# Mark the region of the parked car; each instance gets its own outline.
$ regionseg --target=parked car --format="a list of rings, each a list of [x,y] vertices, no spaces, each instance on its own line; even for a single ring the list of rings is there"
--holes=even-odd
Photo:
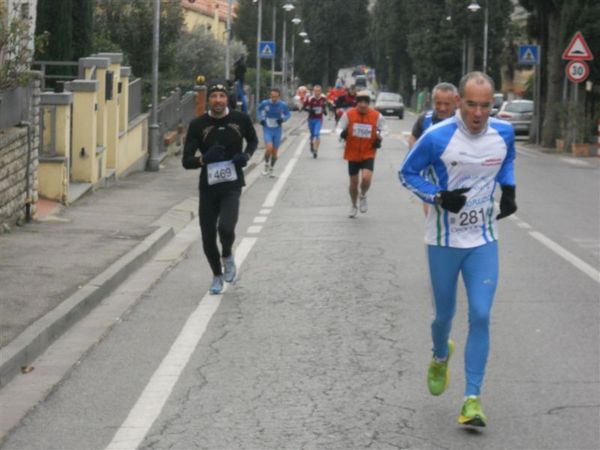
[[[494,101],[492,107],[492,109],[490,115],[492,116],[496,116],[500,109],[504,101],[504,94],[500,93],[495,93],[494,96]]]
[[[397,116],[401,119],[403,119],[404,113],[404,105],[403,100],[401,95],[395,93],[387,92],[380,92],[376,99],[375,105],[375,109],[383,115]]]
[[[534,102],[530,100],[511,100],[504,103],[496,116],[498,118],[510,122],[513,126],[515,130],[515,134],[529,134],[530,127],[532,120],[534,108]]]

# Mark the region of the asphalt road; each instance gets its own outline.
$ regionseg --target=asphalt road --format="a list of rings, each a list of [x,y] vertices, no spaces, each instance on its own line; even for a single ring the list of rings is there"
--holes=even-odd
[[[305,132],[288,140],[274,179],[257,176],[244,194],[237,236],[240,279],[221,296],[205,296],[211,277],[199,242],[105,335],[3,443],[2,449],[102,449],[106,448],[241,449],[319,448],[326,449],[400,448],[507,449],[590,449],[600,447],[599,296],[600,225],[598,160],[578,160],[521,149],[517,161],[517,217],[500,223],[501,278],[492,319],[492,346],[482,398],[490,426],[475,431],[462,428],[455,422],[461,406],[464,381],[462,356],[466,335],[466,301],[461,287],[453,334],[458,349],[451,365],[452,381],[447,393],[435,399],[426,392],[425,375],[430,356],[430,293],[423,241],[423,215],[420,202],[398,184],[396,172],[407,151],[404,135],[415,119],[409,114],[404,120],[388,119],[390,131],[377,158],[368,214],[348,219],[347,173],[340,145],[331,134],[324,134],[320,157],[315,161],[308,152]]]

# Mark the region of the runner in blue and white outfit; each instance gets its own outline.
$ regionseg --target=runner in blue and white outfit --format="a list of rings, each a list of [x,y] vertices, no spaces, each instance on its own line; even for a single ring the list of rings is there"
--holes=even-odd
[[[461,272],[466,287],[469,309],[469,328],[465,351],[466,397],[458,423],[485,427],[486,418],[481,409],[479,397],[489,350],[489,322],[498,276],[497,220],[516,212],[513,162],[515,158],[514,131],[510,123],[489,117],[493,101],[494,84],[492,79],[480,72],[471,72],[462,78],[459,90],[459,108],[454,116],[429,128],[417,142],[400,168],[399,175],[402,184],[426,202],[433,205],[428,211],[425,236],[434,300],[434,319],[431,326],[433,345],[433,356],[428,373],[428,388],[434,396],[444,392],[448,384],[448,361],[454,349],[454,343],[449,337],[456,306],[456,290],[458,277]],[[502,189],[499,215],[494,215],[494,190],[498,183]],[[431,179],[422,176],[426,168]]]
[[[265,146],[264,168],[262,174],[266,176],[274,177],[274,166],[277,160],[278,156],[277,152],[281,142],[282,132],[282,123],[288,121],[291,115],[288,107],[286,103],[280,99],[280,90],[276,88],[271,88],[270,99],[266,99],[262,101],[257,109],[257,113],[258,119],[263,127],[263,131]]]
[[[422,113],[415,122],[410,135],[407,138],[409,150],[413,147],[416,142],[428,128],[454,115],[458,99],[458,90],[453,84],[446,82],[442,82],[433,87],[432,94],[433,109]],[[428,204],[423,202],[423,209],[426,216],[428,212]]]

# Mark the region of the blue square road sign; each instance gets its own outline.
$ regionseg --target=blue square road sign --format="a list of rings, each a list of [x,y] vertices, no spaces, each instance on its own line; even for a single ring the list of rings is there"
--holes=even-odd
[[[259,54],[261,59],[272,59],[275,57],[276,45],[274,41],[260,41],[259,46]]]
[[[519,45],[519,56],[518,63],[522,65],[537,65],[540,63],[539,58],[539,46],[535,45]]]

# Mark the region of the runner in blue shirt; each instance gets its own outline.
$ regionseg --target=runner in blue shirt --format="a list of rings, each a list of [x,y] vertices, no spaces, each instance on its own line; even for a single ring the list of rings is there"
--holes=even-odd
[[[257,109],[257,113],[258,119],[263,127],[265,147],[264,168],[262,174],[266,176],[274,177],[274,166],[277,160],[278,156],[277,152],[281,142],[282,130],[282,123],[290,119],[290,112],[286,103],[280,99],[280,90],[276,88],[271,88],[270,99],[263,100]]]
[[[441,395],[449,385],[448,363],[454,349],[454,343],[449,337],[456,306],[456,291],[459,274],[462,274],[468,296],[469,328],[465,351],[465,370],[466,376],[465,401],[458,420],[463,425],[485,426],[487,420],[481,409],[480,396],[489,349],[489,321],[498,278],[497,220],[513,214],[516,210],[513,161],[515,157],[514,131],[510,123],[489,117],[493,103],[494,84],[491,78],[480,72],[470,72],[462,78],[459,89],[460,101],[455,116],[430,127],[417,142],[406,158],[398,174],[402,184],[426,202],[434,206],[429,209],[426,221],[426,241],[434,301],[434,319],[431,326],[433,345],[433,356],[428,373],[428,387],[432,395]],[[494,190],[499,183],[502,190],[499,215],[494,214]],[[422,175],[427,168],[428,178]]]

